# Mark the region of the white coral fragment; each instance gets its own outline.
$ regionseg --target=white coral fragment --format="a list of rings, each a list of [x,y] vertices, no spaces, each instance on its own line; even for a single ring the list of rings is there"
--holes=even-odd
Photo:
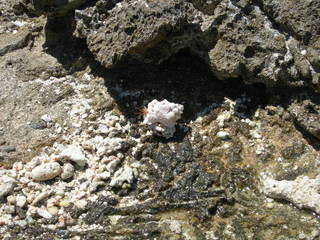
[[[180,104],[172,103],[166,100],[161,101],[153,100],[148,105],[147,112],[144,121],[145,125],[146,124],[150,127],[154,134],[165,137],[167,139],[172,137],[175,131],[175,126],[176,122],[181,116],[183,112],[184,106]]]
[[[282,199],[288,200],[298,207],[301,208],[306,208],[310,209],[314,211],[318,214],[320,214],[320,201],[319,203],[320,196],[319,192],[320,188],[320,174],[315,179],[311,179],[306,176],[299,176],[296,180],[292,181],[283,180],[281,181],[274,180],[270,178],[265,179],[263,183],[263,190],[266,195],[273,198]]]
[[[87,161],[87,160],[83,151],[81,147],[77,145],[69,145],[59,154],[59,158],[65,158],[70,160],[74,162],[78,165],[82,167],[86,165]]]

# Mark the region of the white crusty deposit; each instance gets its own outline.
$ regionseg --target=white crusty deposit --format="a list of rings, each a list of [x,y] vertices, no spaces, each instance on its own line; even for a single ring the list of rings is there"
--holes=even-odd
[[[287,200],[291,202],[295,205],[300,208],[305,208],[310,209],[314,211],[318,214],[320,214],[320,196],[319,192],[320,188],[320,174],[315,179],[311,179],[306,176],[299,176],[296,180],[292,181],[282,180],[284,181],[279,181],[269,178],[265,179],[263,183],[264,184],[263,189],[264,193],[268,196],[272,198],[283,199]]]
[[[184,107],[180,104],[172,103],[166,100],[161,101],[153,100],[148,105],[147,112],[144,121],[144,123],[148,125],[156,135],[162,136],[166,138],[171,138],[175,131],[175,126],[176,122],[181,116],[183,112]]]

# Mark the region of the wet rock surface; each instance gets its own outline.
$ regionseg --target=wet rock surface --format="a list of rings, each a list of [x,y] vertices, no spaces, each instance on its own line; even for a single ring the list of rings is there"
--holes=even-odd
[[[318,239],[320,235],[318,189],[320,155],[319,128],[320,95],[315,91],[319,86],[318,46],[317,1],[298,1],[293,7],[289,0],[280,4],[276,1],[189,1],[99,0],[86,5],[81,1],[16,1],[0,3],[0,49],[5,49],[0,59],[0,239],[243,239]],[[175,133],[167,139],[156,135],[144,124],[145,107],[155,99],[183,105],[184,109],[180,119],[175,124]]]

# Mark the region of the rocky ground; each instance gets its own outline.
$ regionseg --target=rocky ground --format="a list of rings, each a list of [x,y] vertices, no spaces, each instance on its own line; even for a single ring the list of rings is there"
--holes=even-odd
[[[87,2],[82,0],[55,2],[43,0],[39,1],[14,0],[0,1],[0,239],[242,239],[320,239],[319,203],[320,175],[320,97],[319,93],[320,59],[319,1],[278,1],[272,0],[208,1],[104,0]],[[143,122],[143,115],[138,112],[154,99],[170,101],[184,105],[184,112],[177,125],[174,138],[166,139],[155,135]]]

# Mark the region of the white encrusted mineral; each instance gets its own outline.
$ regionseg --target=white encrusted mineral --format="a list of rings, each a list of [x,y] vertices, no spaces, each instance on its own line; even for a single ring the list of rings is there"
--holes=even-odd
[[[52,179],[60,175],[61,171],[61,167],[59,163],[55,162],[50,162],[52,163],[45,163],[38,166],[33,169],[31,175],[33,180],[36,181],[43,181]]]
[[[300,208],[305,208],[310,209],[314,211],[318,214],[320,214],[320,196],[319,192],[320,188],[320,174],[315,179],[311,179],[306,176],[302,176],[298,177],[293,181],[286,181],[288,180],[279,181],[269,178],[265,179],[263,183],[264,184],[263,189],[264,193],[268,196],[272,198],[283,199],[287,200],[291,202],[295,205]]]
[[[144,121],[144,123],[148,125],[152,130],[154,134],[165,137],[167,139],[172,137],[175,131],[175,126],[176,122],[181,116],[183,112],[184,106],[180,104],[172,103],[166,100],[160,101],[154,100],[149,103]]]

